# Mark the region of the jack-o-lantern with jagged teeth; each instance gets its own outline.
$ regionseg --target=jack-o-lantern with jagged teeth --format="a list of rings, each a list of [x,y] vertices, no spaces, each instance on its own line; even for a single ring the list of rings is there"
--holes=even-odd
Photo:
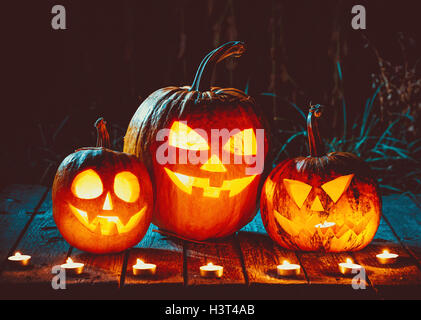
[[[367,164],[360,158],[352,154],[343,152],[323,153],[323,145],[319,133],[318,122],[322,113],[322,108],[319,104],[311,107],[307,120],[307,127],[310,151],[311,156],[285,160],[280,163],[272,172],[267,179],[262,190],[261,203],[261,216],[269,236],[285,248],[297,250],[337,252],[360,250],[370,243],[374,236],[380,223],[381,207],[381,199],[378,192],[377,184]]]
[[[138,243],[142,238],[148,229],[151,219],[153,204],[153,197],[152,188],[148,173],[142,163],[134,155],[113,151],[103,146],[109,146],[109,138],[104,122],[101,117],[96,123],[98,134],[97,147],[80,149],[65,158],[58,169],[53,185],[53,215],[59,230],[65,239],[72,245],[82,250],[94,253],[105,253],[122,251]]]

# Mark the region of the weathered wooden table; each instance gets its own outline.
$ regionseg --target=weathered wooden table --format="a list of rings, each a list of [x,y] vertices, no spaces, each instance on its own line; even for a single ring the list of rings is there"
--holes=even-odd
[[[0,191],[0,298],[128,298],[151,299],[229,299],[354,298],[358,299],[373,298],[421,298],[421,216],[420,197],[404,195],[383,196],[383,215],[380,227],[373,242],[361,252],[334,254],[297,252],[285,250],[273,242],[266,234],[259,215],[248,225],[235,235],[221,242],[200,244],[174,239],[169,239],[153,230],[156,226],[151,226],[146,236],[137,246],[119,254],[107,255],[93,255],[81,252],[67,244],[58,232],[52,217],[51,190],[44,186],[36,185],[11,185]],[[52,267],[63,263],[69,256],[86,264],[85,274],[78,277],[67,277],[66,290],[54,290],[51,285],[52,277]],[[338,271],[338,264],[348,257],[364,267],[366,272],[366,289],[354,290],[351,285],[352,278],[342,276]],[[157,276],[148,279],[136,278],[131,275],[131,267],[138,257],[158,265]],[[285,259],[301,265],[303,271],[299,277],[287,279],[276,276],[276,267]],[[22,270],[12,269],[6,258],[18,250],[32,256],[32,267]],[[200,278],[199,267],[210,261],[224,266],[224,276],[216,280]],[[401,255],[397,264],[387,267],[380,265],[374,256],[386,247]]]

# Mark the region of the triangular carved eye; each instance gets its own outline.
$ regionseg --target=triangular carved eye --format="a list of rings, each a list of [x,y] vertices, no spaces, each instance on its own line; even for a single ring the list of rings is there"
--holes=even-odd
[[[297,180],[283,179],[284,184],[286,189],[288,193],[300,209],[303,205],[306,199],[312,188],[312,186]]]
[[[209,146],[207,140],[203,136],[198,133],[201,129],[194,130],[192,129],[184,123],[180,121],[175,121],[170,129],[169,140],[169,145],[171,146],[188,150],[192,150],[196,151],[201,150],[208,150]],[[202,131],[203,135],[207,133]]]
[[[349,175],[341,176],[337,178],[322,185],[321,187],[329,196],[332,200],[336,203],[349,186],[354,175],[355,174],[351,174]]]
[[[252,128],[246,129],[237,133],[230,137],[223,147],[223,149],[234,154],[248,156],[257,154],[257,144],[256,137]]]

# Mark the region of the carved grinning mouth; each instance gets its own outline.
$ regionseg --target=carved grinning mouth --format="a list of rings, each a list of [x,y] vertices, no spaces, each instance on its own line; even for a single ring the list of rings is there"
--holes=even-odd
[[[285,231],[293,237],[298,239],[300,238],[307,239],[316,235],[325,242],[329,242],[333,245],[346,239],[357,238],[361,235],[363,235],[365,230],[372,220],[376,219],[376,212],[372,209],[363,217],[358,221],[353,222],[345,218],[340,221],[333,222],[331,221],[322,220],[316,215],[309,215],[297,216],[292,220],[289,219],[280,214],[278,211],[274,210],[274,214],[277,222]]]
[[[221,191],[229,192],[229,197],[232,197],[238,194],[242,191],[255,179],[256,175],[251,176],[243,178],[228,180],[224,180],[221,187],[216,187],[210,186],[209,178],[205,178],[193,177],[174,172],[166,168],[164,168],[166,172],[172,181],[183,191],[191,195],[193,187],[199,188],[203,189],[203,196],[206,197],[219,198]]]
[[[81,223],[83,225],[91,231],[98,234],[109,236],[126,233],[132,230],[140,221],[146,209],[146,206],[130,218],[126,225],[122,223],[119,217],[115,216],[105,216],[97,215],[90,223],[89,221],[87,212],[79,209],[69,204],[70,207],[73,213],[76,217]]]

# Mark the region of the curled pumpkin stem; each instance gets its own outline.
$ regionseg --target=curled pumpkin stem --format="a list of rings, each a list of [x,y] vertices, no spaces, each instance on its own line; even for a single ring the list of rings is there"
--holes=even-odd
[[[111,148],[110,138],[106,127],[106,121],[102,117],[97,120],[96,121],[94,125],[96,127],[97,131],[97,138],[96,147]]]
[[[307,119],[307,129],[309,148],[311,157],[320,157],[325,154],[324,145],[320,135],[318,124],[318,119],[322,116],[323,106],[319,104],[316,105],[310,105],[310,107]]]
[[[199,66],[192,85],[190,91],[206,91],[210,89],[212,72],[216,64],[225,59],[229,57],[240,57],[245,51],[245,44],[240,41],[230,41],[219,47],[215,49],[205,56]]]

